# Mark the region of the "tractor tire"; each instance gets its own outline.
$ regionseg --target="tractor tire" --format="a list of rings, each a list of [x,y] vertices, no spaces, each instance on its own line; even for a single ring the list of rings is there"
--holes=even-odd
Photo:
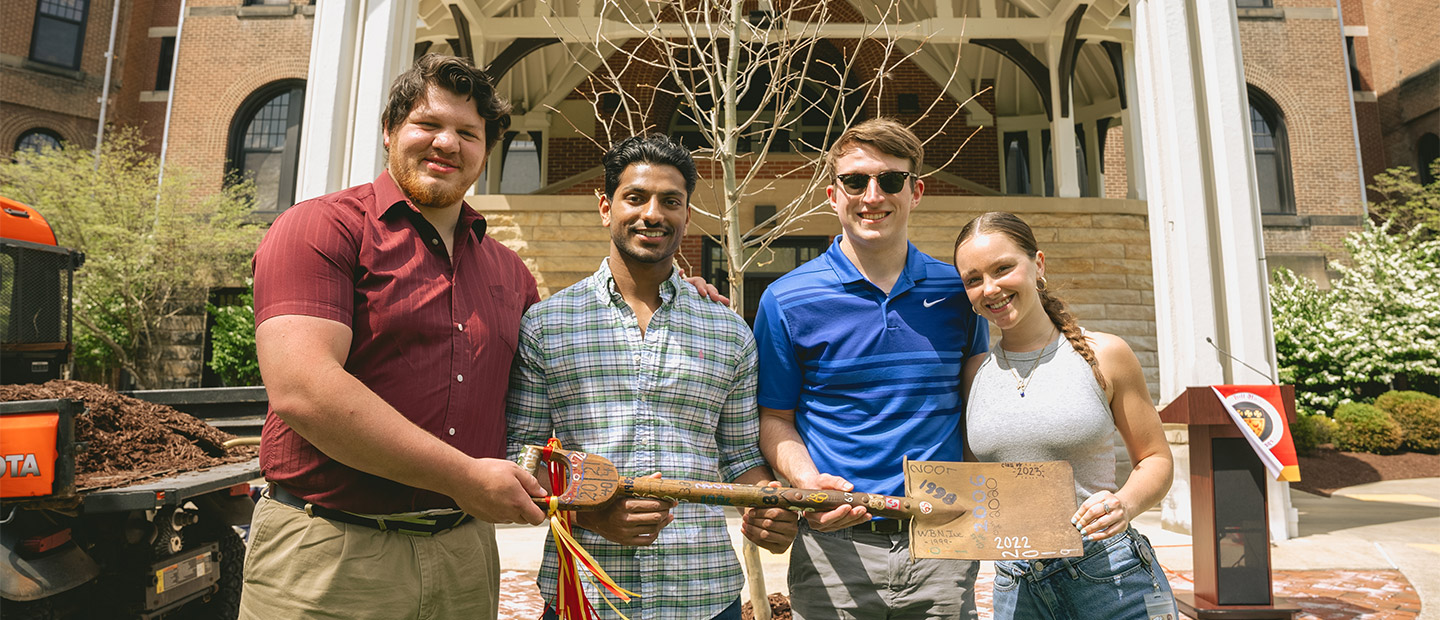
[[[218,546],[220,576],[216,584],[218,590],[207,597],[189,604],[181,615],[188,620],[234,620],[238,618],[240,600],[243,583],[244,558],[246,550],[244,543],[234,529],[228,525],[203,522],[186,528],[184,532],[187,547],[197,544],[216,542]]]

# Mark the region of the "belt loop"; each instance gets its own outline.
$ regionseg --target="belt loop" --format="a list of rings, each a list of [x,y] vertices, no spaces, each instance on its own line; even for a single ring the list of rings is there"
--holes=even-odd
[[[386,522],[382,519],[374,519],[378,525],[378,529],[383,532],[387,530]]]
[[[1079,574],[1074,565],[1074,560],[1070,558],[1062,558],[1062,561],[1066,569],[1072,580],[1079,579]]]
[[[304,507],[304,511],[307,516],[311,518],[315,518],[315,516],[312,509],[314,505],[311,503],[307,502]]]

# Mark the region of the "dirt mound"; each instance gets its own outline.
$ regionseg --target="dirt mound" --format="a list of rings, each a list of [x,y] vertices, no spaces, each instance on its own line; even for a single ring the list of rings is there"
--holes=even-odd
[[[792,616],[790,604],[788,599],[785,595],[778,593],[771,593],[768,598],[772,613],[773,620],[791,620]],[[742,620],[755,620],[752,603],[746,601],[742,607]]]
[[[219,430],[190,415],[171,408],[122,395],[104,386],[85,382],[56,380],[40,385],[0,385],[0,401],[51,399],[77,399],[85,402],[86,411],[74,418],[75,442],[89,444],[76,455],[76,487],[80,490],[117,486],[176,472],[196,470],[251,459],[257,454],[254,447],[225,449],[222,444],[234,436]]]

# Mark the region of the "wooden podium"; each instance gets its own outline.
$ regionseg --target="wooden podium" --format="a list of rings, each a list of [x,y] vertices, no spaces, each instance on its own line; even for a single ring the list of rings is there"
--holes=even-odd
[[[1190,387],[1160,412],[1162,422],[1188,424],[1189,434],[1194,595],[1181,593],[1176,596],[1181,613],[1197,619],[1292,619],[1300,610],[1284,599],[1274,597],[1270,559],[1266,487],[1269,474],[1211,387]],[[1287,426],[1296,419],[1293,385],[1280,386]]]

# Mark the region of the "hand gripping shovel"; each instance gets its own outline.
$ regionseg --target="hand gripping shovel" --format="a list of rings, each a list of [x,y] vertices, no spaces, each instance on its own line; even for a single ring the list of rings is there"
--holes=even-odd
[[[544,447],[527,446],[520,460],[521,467],[530,472],[556,497],[561,510],[597,510],[619,495],[726,506],[779,507],[800,511],[827,511],[843,505],[864,506],[871,514],[900,520],[942,512],[952,520],[964,512],[939,502],[833,490],[817,490],[625,476],[620,476],[612,462],[598,455],[553,448],[552,461],[564,460],[566,484],[564,489],[550,489],[548,467],[543,458]],[[549,498],[534,498],[541,508],[549,508]]]

